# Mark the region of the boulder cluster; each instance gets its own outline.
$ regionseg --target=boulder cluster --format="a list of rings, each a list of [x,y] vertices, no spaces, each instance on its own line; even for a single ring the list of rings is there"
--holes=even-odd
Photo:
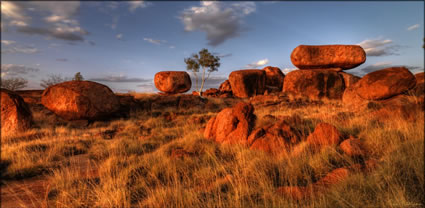
[[[294,49],[291,55],[291,61],[300,70],[294,70],[286,75],[282,91],[295,97],[306,97],[312,100],[316,100],[324,98],[331,99],[341,99],[346,87],[351,85],[361,78],[341,71],[351,69],[360,65],[366,61],[366,55],[364,51],[360,46],[354,45],[328,45],[314,46],[300,45]]]
[[[332,171],[316,182],[304,187],[284,186],[278,188],[276,192],[297,199],[305,198],[323,191],[329,186],[337,183],[343,180],[353,173],[360,171],[369,171],[376,162],[372,160],[368,160],[368,151],[365,147],[362,140],[351,136],[345,136],[334,126],[328,123],[318,123],[313,132],[306,136],[296,128],[290,118],[283,118],[270,125],[262,126],[254,130],[256,118],[252,104],[241,102],[230,108],[225,108],[214,117],[209,120],[204,131],[204,138],[223,144],[237,144],[245,146],[253,150],[263,151],[273,156],[279,156],[298,157],[308,151],[313,152],[318,152],[325,148],[334,148],[342,153],[360,162],[351,166],[338,168]]]

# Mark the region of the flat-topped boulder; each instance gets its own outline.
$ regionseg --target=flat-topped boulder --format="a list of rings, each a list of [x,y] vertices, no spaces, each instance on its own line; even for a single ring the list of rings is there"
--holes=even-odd
[[[265,70],[247,69],[249,70],[239,70],[231,72],[229,76],[229,80],[234,97],[245,98],[250,97],[256,95],[260,95],[264,93],[265,87]]]
[[[156,73],[154,77],[154,83],[156,88],[161,91],[167,93],[171,94],[182,93],[189,91],[192,85],[190,77],[188,73],[184,71],[163,71]]]
[[[403,67],[392,67],[383,69],[369,73],[364,76],[356,83],[354,87],[355,91],[361,98],[369,100],[379,100],[389,98],[407,91],[412,88],[416,86],[416,78],[407,68]]]
[[[0,89],[1,93],[1,136],[9,136],[14,134],[28,130],[31,126],[32,122],[32,115],[28,105],[24,102],[23,98],[16,93],[12,91],[5,89]]]
[[[120,109],[120,101],[110,88],[104,85],[90,81],[68,81],[48,87],[42,94],[41,103],[52,112],[67,120],[93,120],[105,118],[109,116]]]
[[[344,70],[350,69],[358,66],[364,63],[366,59],[366,54],[364,50],[360,46],[356,45],[300,45],[295,48],[291,54],[291,60],[294,65],[300,69],[310,69],[333,68],[341,68]]]
[[[344,80],[338,73],[334,71],[320,70],[295,70],[288,73],[285,77],[283,88],[283,92],[290,94],[295,97],[307,97],[312,100],[316,100],[324,98],[331,99],[341,99],[344,92],[345,87]]]
[[[282,91],[283,84],[285,75],[282,72],[279,67],[266,66],[268,67],[263,68],[263,69],[265,72],[265,86],[267,89],[268,90],[272,92],[278,92]]]

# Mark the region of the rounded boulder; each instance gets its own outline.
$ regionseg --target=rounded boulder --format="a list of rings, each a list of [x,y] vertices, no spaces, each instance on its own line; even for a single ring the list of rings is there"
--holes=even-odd
[[[162,71],[157,73],[156,73],[154,77],[154,83],[156,88],[161,91],[167,93],[174,94],[179,93],[183,93],[189,91],[192,85],[190,77],[188,73],[184,71]]]
[[[278,92],[282,91],[283,84],[285,75],[282,72],[278,67],[274,67],[268,66],[262,69],[265,71],[265,87],[269,89],[273,92],[273,91]]]
[[[368,100],[377,100],[386,99],[399,94],[403,93],[416,86],[416,78],[407,68],[403,67],[392,67],[368,73],[364,76],[356,83],[355,88],[355,92],[361,97]]]
[[[104,85],[95,82],[87,81],[69,81],[63,83],[57,84],[49,87],[43,92],[41,101],[44,106],[61,117],[67,120],[81,120],[83,119],[92,120],[104,118],[119,110],[120,106],[120,102],[116,95],[112,91],[111,89]]]

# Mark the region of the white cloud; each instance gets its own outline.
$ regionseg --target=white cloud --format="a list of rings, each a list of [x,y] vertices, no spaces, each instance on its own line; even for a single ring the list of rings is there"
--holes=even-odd
[[[399,46],[394,44],[392,40],[388,39],[383,39],[382,37],[375,39],[367,39],[357,44],[361,46],[365,51],[367,56],[380,56],[393,55],[397,55],[397,53]]]
[[[13,20],[11,21],[10,21],[9,25],[14,26],[20,26],[20,27],[24,26],[28,26],[28,23],[24,21],[18,20]]]
[[[237,3],[231,4],[214,1],[202,1],[200,7],[192,7],[184,10],[180,18],[183,22],[185,31],[192,31],[199,30],[206,33],[208,42],[209,45],[216,46],[224,42],[229,39],[239,36],[243,29],[242,26],[243,22],[242,19],[247,15],[253,13],[256,9],[255,3],[251,2]]]
[[[46,20],[44,21],[51,22],[57,22],[65,20],[67,18],[64,16],[56,15],[52,15],[44,18]]]
[[[416,25],[413,25],[407,28],[408,31],[414,30],[419,28],[421,26],[418,24],[414,24]]]
[[[117,34],[116,37],[119,41],[120,40],[123,38],[123,34],[121,33],[119,34]]]
[[[38,68],[34,68],[25,66],[24,65],[8,64],[3,64],[2,63],[1,68],[2,74],[1,72],[2,77],[5,76],[15,76],[20,75],[27,74],[31,72],[38,72],[39,70]]]
[[[245,68],[257,68],[265,65],[268,64],[269,60],[266,58],[267,59],[263,59],[253,63],[247,65]]]
[[[130,12],[134,12],[137,8],[144,8],[148,6],[148,4],[144,1],[131,1],[127,3],[130,5],[129,10]]]
[[[299,69],[296,68],[285,68],[281,70],[284,74],[286,74],[292,71],[297,70]]]
[[[16,43],[16,41],[8,40],[1,40],[1,44],[3,44],[7,46],[8,45],[10,45]]]
[[[1,3],[1,14],[5,16],[2,17],[4,17],[17,20],[26,20],[28,17],[25,16],[23,11],[22,10],[15,2],[3,1]]]
[[[11,54],[15,53],[32,54],[37,53],[40,51],[37,48],[29,46],[24,46],[26,47],[13,47],[5,49],[2,49],[1,52],[3,54]]]
[[[153,44],[159,45],[163,43],[165,43],[168,41],[162,40],[158,40],[150,38],[144,38],[144,40]]]

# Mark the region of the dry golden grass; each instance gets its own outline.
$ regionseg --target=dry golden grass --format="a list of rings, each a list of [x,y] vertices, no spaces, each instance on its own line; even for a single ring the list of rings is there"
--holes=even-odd
[[[122,119],[109,122],[96,122],[85,128],[72,128],[65,126],[40,125],[39,128],[13,138],[2,138],[1,162],[3,183],[7,185],[18,179],[28,178],[43,175],[50,185],[44,197],[33,200],[38,207],[221,207],[394,207],[419,206],[424,203],[424,118],[423,111],[418,111],[416,121],[409,121],[395,117],[385,122],[378,121],[370,115],[370,110],[355,112],[345,108],[338,102],[327,101],[320,104],[299,107],[284,105],[256,108],[257,126],[265,125],[274,122],[265,115],[281,116],[299,116],[302,121],[293,125],[307,134],[313,131],[316,124],[320,122],[327,122],[336,126],[345,136],[352,135],[364,141],[369,152],[367,159],[374,159],[378,161],[378,167],[369,174],[358,172],[336,186],[330,187],[328,192],[298,202],[275,193],[278,186],[303,186],[315,182],[333,169],[351,165],[359,162],[341,153],[338,148],[326,148],[318,152],[306,151],[295,157],[280,156],[276,158],[262,152],[250,150],[245,147],[236,145],[221,145],[205,139],[199,129],[203,128],[210,117],[214,116],[218,111],[234,102],[213,99],[217,109],[211,111],[201,108],[180,110],[166,109],[158,112],[132,111],[130,119]],[[149,99],[156,95],[131,94],[138,99]],[[176,149],[185,151],[181,157],[172,155]],[[98,132],[112,131],[111,136],[104,136]],[[203,117],[206,122],[195,122],[198,117]],[[42,114],[36,120],[43,121]],[[166,116],[172,114],[171,118]]]

